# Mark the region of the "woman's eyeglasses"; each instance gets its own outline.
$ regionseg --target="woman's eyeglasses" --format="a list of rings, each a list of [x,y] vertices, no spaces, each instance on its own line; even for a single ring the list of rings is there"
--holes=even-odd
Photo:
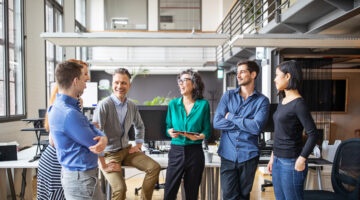
[[[186,83],[187,80],[191,80],[191,78],[179,78],[177,81],[178,84],[181,84]]]

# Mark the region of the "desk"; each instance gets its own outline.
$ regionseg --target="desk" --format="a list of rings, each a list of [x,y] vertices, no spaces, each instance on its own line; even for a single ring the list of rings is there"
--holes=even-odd
[[[31,118],[27,119],[22,119],[22,121],[23,121],[34,124],[32,128],[24,128],[20,130],[23,131],[28,131],[35,132],[36,137],[37,141],[36,143],[37,147],[35,154],[35,156],[30,161],[32,162],[39,159],[43,150],[47,147],[45,146],[49,143],[45,143],[41,142],[41,136],[48,136],[48,132],[46,130],[43,125],[44,118]],[[43,145],[43,149],[42,147]]]
[[[206,162],[205,165],[204,173],[202,178],[202,182],[200,186],[200,200],[204,200],[206,195],[208,200],[217,200],[219,196],[219,188],[220,184],[219,180],[220,174],[220,167],[221,161],[219,156],[215,152],[211,163]],[[317,178],[319,185],[319,189],[322,190],[321,179],[322,179],[321,174],[321,170],[323,166],[328,165],[332,165],[332,163],[326,160],[319,158],[308,158],[308,166],[316,169],[317,174]],[[167,162],[168,158],[167,154],[147,154],[152,158],[159,163],[162,168],[167,168]],[[265,157],[260,157],[258,165],[260,167],[266,167],[271,156],[263,156]]]
[[[32,176],[31,169],[34,169],[38,167],[38,161],[29,162],[29,158],[36,152],[37,146],[33,146],[29,148],[18,152],[18,160],[14,161],[0,161],[0,199],[7,199],[6,180],[6,174],[7,172],[11,192],[12,194],[12,199],[16,199],[16,195],[24,198],[25,199],[32,199],[33,194],[31,185],[32,181]],[[14,169],[14,174],[12,174],[12,169]],[[13,182],[13,175],[15,180]],[[21,185],[16,183],[22,183]],[[29,182],[31,184],[25,184]]]
[[[205,164],[205,168],[203,173],[202,180],[200,187],[200,200],[204,200],[207,195],[208,199],[218,199],[219,182],[220,164],[220,157],[215,154],[214,153],[213,158],[211,163],[206,162]],[[167,168],[168,162],[168,154],[146,154],[160,164],[161,168]],[[182,195],[185,195],[184,194],[182,191]],[[183,191],[183,187],[182,190]]]

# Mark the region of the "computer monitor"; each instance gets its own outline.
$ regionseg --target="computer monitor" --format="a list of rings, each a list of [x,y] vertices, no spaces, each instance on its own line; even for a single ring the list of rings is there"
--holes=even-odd
[[[154,146],[152,144],[156,141],[169,141],[172,139],[166,135],[166,124],[167,106],[147,106],[139,105],[138,108],[140,114],[145,127],[145,139],[144,137],[145,142],[149,144],[150,146]],[[134,131],[132,127],[130,130],[130,140],[134,140]]]

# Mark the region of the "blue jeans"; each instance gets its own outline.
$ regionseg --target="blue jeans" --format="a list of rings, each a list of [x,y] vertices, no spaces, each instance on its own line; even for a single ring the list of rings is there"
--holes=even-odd
[[[281,158],[274,156],[272,170],[272,181],[274,189],[274,193],[277,200],[302,200],[304,197],[304,181],[305,181],[308,169],[307,162],[305,169],[300,172],[295,170],[295,166],[296,158]]]
[[[64,190],[65,198],[71,200],[98,200],[103,199],[99,184],[98,183],[98,177],[97,179],[98,170],[97,168],[92,170],[82,171],[70,171],[63,168],[62,169],[61,181]]]

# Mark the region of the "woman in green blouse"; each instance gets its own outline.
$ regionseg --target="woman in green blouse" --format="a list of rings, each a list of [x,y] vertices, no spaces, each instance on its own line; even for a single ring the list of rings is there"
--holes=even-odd
[[[180,186],[182,177],[184,181],[185,195],[187,200],[198,200],[199,185],[200,185],[205,164],[204,153],[202,147],[202,141],[209,138],[211,133],[210,114],[210,107],[208,101],[204,99],[203,94],[204,88],[204,84],[199,74],[191,70],[187,70],[180,73],[177,78],[177,82],[182,96],[169,102],[166,121],[167,127],[167,135],[171,137],[171,147],[168,156],[168,166],[166,174],[166,179],[164,197],[165,200],[175,200]]]

